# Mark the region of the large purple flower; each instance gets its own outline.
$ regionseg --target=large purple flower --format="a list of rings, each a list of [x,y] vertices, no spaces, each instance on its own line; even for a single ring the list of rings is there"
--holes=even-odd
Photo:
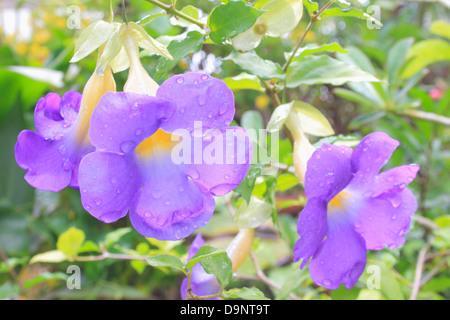
[[[80,109],[81,95],[77,92],[69,91],[61,97],[55,93],[50,93],[39,100],[35,109],[35,122],[36,132],[25,130],[20,133],[15,148],[16,161],[21,168],[27,170],[25,180],[32,186],[38,189],[50,191],[59,191],[67,186],[78,187],[77,170],[78,163],[83,156],[93,150],[91,144],[76,143],[74,126]]]
[[[205,296],[218,294],[221,290],[221,287],[216,278],[213,274],[208,274],[201,265],[202,264],[198,263],[192,268],[191,279],[191,289],[194,294],[198,296]],[[205,243],[203,239],[201,234],[198,234],[192,243],[191,247],[188,253],[188,260],[190,260]],[[180,293],[182,299],[185,299],[187,293],[188,285],[188,280],[186,277],[181,284]],[[212,299],[216,300],[221,299],[217,297]]]
[[[399,143],[384,133],[373,133],[366,136],[353,150],[348,147],[325,144],[314,152],[308,163],[305,178],[305,192],[308,202],[299,217],[298,230],[300,237],[294,248],[294,261],[302,260],[302,269],[311,257],[309,269],[312,280],[318,285],[331,289],[337,289],[342,283],[349,289],[353,287],[364,270],[366,263],[366,250],[383,250],[386,246],[391,249],[401,246],[405,241],[404,235],[409,231],[412,214],[417,210],[417,201],[413,194],[406,186],[413,181],[419,169],[418,165],[413,164],[393,168],[378,174],[379,170],[384,166]]]
[[[135,229],[144,236],[165,240],[182,239],[208,222],[215,208],[214,196],[222,196],[238,186],[247,173],[252,153],[252,146],[245,130],[238,127],[228,127],[235,113],[233,93],[223,81],[204,74],[190,73],[170,78],[160,86],[155,97],[127,92],[108,93],[102,97],[92,116],[89,137],[96,151],[86,156],[80,163],[79,179],[82,204],[91,215],[106,223],[117,221],[129,212],[131,222]]]

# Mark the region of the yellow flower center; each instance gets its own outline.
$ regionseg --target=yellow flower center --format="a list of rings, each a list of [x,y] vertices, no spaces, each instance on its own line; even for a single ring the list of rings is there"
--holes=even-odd
[[[154,155],[163,153],[170,152],[176,143],[178,143],[177,137],[172,137],[173,134],[167,133],[160,129],[158,129],[153,135],[143,141],[137,146],[135,150],[137,155],[143,158],[147,158]]]
[[[342,191],[336,195],[328,204],[328,212],[331,213],[339,211],[340,213],[345,207],[345,206],[349,199],[350,193],[349,193],[345,191]]]

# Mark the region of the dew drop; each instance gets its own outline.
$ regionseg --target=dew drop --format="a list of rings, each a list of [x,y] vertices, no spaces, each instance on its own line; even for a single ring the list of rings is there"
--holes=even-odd
[[[95,202],[97,206],[99,206],[103,203],[101,199],[97,199],[99,200],[95,200],[97,201]]]
[[[134,149],[136,145],[135,142],[131,141],[125,141],[120,144],[120,150],[124,153],[128,153]]]
[[[228,106],[226,105],[222,106],[221,107],[219,110],[219,115],[222,115],[226,113],[228,109]]]
[[[316,160],[317,158],[318,160],[321,158],[320,154],[317,154],[316,156]]]
[[[331,281],[327,279],[325,280],[323,281],[325,282],[323,282],[325,286],[327,286],[331,285]]]
[[[184,82],[184,78],[180,76],[180,77],[177,78],[176,81],[178,84],[182,84]]]
[[[135,134],[136,136],[140,136],[143,132],[143,129],[139,128],[137,130],[136,128]]]
[[[231,179],[230,178],[230,175],[226,174],[225,176],[224,174],[224,179],[227,180]]]
[[[69,158],[65,158],[64,157],[62,166],[64,170],[68,171],[72,169],[73,168],[73,164],[71,163]]]
[[[117,178],[113,177],[110,179],[111,183],[115,184],[117,182]]]
[[[207,95],[205,94],[203,95],[198,95],[197,97],[197,101],[200,106],[204,106],[206,104],[207,100]]]
[[[201,80],[206,80],[210,77],[208,75],[204,74],[202,75],[201,76]]]
[[[398,214],[393,214],[395,215],[392,215],[391,219],[394,220],[396,220],[398,216],[396,215]]]

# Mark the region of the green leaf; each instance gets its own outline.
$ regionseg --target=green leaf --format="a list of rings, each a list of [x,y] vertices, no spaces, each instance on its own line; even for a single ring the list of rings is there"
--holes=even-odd
[[[368,73],[349,63],[343,62],[327,56],[322,55],[320,56],[308,56],[301,60],[293,62],[288,70],[287,77],[287,87],[291,88],[295,88],[301,85],[330,84],[338,86],[348,82],[379,82],[380,80]]]
[[[186,273],[184,266],[182,262],[179,258],[172,255],[165,254],[161,254],[161,255],[152,256],[146,259],[146,262],[150,265],[154,267],[168,267],[184,272],[182,273]]]
[[[334,17],[352,17],[361,19],[372,22],[380,27],[384,25],[381,22],[370,15],[359,9],[355,8],[348,9],[336,8],[329,8],[322,13],[321,18]]]
[[[183,7],[181,11],[183,13],[190,17],[198,20],[199,18],[199,10],[197,7],[190,5],[186,5],[188,6]],[[193,25],[192,22],[187,21],[182,18],[174,16],[173,15],[170,19],[171,24],[178,26],[184,27],[188,27],[192,25]]]
[[[248,29],[254,25],[258,17],[265,12],[249,6],[243,1],[239,1],[233,0],[224,5],[220,5],[212,11],[208,19],[208,25],[211,31],[210,37],[216,44],[221,44],[228,39],[235,37],[238,34]]]
[[[68,277],[68,275],[64,273],[60,272],[55,272],[53,273],[49,272],[45,272],[31,279],[26,281],[24,285],[25,289],[29,289],[34,286],[41,283],[49,281],[59,280],[63,280],[65,281]]]
[[[254,51],[250,51],[245,53],[234,51],[227,57],[223,60],[230,60],[234,62],[239,68],[246,72],[254,75],[266,80],[274,79],[283,80],[285,76],[280,65],[279,64],[269,60],[265,60],[258,56]]]
[[[50,84],[56,87],[60,88],[64,86],[63,77],[64,76],[63,72],[55,70],[44,68],[24,66],[10,66],[6,68],[11,71],[22,75],[34,80]]]
[[[253,287],[249,288],[245,287],[241,288],[238,288],[229,290],[223,293],[223,298],[234,299],[255,300],[269,300],[269,299],[265,297],[264,293],[257,288]]]
[[[170,60],[164,57],[161,57],[156,67],[155,80],[160,79],[165,73],[169,71],[183,58],[190,54],[196,53],[201,50],[203,42],[205,38],[203,34],[197,31],[192,31],[187,34],[185,39],[178,41],[171,41],[167,48],[174,59]]]
[[[450,60],[450,44],[448,41],[440,39],[430,39],[421,41],[413,45],[409,51],[407,56],[410,60],[403,71],[401,75],[402,79],[409,78],[417,72],[430,65],[438,62]]]
[[[85,57],[101,46],[101,45],[107,41],[114,30],[114,24],[106,22],[102,20],[98,20],[88,26],[80,35],[75,46],[74,54],[70,62],[77,62]]]
[[[386,111],[379,111],[375,112],[372,112],[361,114],[352,119],[349,125],[349,130],[354,130],[367,125],[371,122],[373,122],[379,119],[380,119],[386,115]]]
[[[200,248],[194,256],[190,259],[186,265],[186,269],[192,270],[193,266],[199,261],[207,273],[215,275],[220,285],[224,287],[228,284],[232,277],[232,272],[231,261],[227,254],[224,250],[205,245]]]
[[[106,234],[105,237],[105,244],[106,248],[107,248],[116,243],[120,240],[121,236],[122,237],[133,230],[129,227],[123,227],[125,228],[120,228]]]
[[[325,44],[320,46],[316,44],[308,44],[298,50],[292,61],[295,61],[300,59],[306,56],[324,52],[330,52],[349,53],[349,51],[343,48],[342,48],[340,44],[334,42],[334,43]],[[292,55],[288,53],[285,55],[289,56]]]
[[[68,258],[67,257],[64,253],[59,250],[54,250],[42,253],[36,255],[31,258],[30,263],[31,264],[39,262],[50,263],[58,263],[66,260]]]
[[[311,0],[303,0],[303,3],[307,10],[310,16],[318,11],[319,7],[318,3]]]
[[[256,228],[265,222],[272,214],[272,205],[269,203],[255,196],[252,196],[248,205],[243,201],[236,213],[236,223],[239,228]]]
[[[149,52],[157,54],[170,60],[173,58],[165,46],[150,36],[144,28],[132,21],[128,23],[128,27],[134,34],[138,43],[138,46],[144,49],[149,51]]]
[[[251,164],[246,176],[245,177],[238,187],[235,188],[234,191],[239,193],[246,201],[248,203],[250,202],[250,198],[254,188],[256,179],[262,174],[263,166],[262,164]]]
[[[435,20],[437,21],[433,21],[430,28],[430,32],[436,35],[438,35],[446,38],[450,40],[450,23],[446,21],[442,20]]]
[[[397,80],[399,77],[399,72],[401,68],[405,61],[408,52],[414,40],[413,38],[405,38],[395,43],[390,49],[387,56],[387,63],[386,68],[388,72],[388,80],[391,88],[395,88]]]
[[[59,236],[56,245],[58,250],[65,254],[65,255],[69,257],[73,257],[77,255],[78,251],[82,246],[84,242],[85,238],[85,234],[82,230],[72,227],[66,231]]]
[[[287,173],[289,174],[282,174],[278,176],[275,190],[278,191],[283,192],[288,190],[294,187],[299,185],[299,181],[297,176],[293,174]]]
[[[241,90],[254,90],[264,92],[264,88],[261,85],[260,81],[257,76],[248,74],[249,73],[242,73],[237,76],[225,78],[223,80],[230,89],[234,91]]]

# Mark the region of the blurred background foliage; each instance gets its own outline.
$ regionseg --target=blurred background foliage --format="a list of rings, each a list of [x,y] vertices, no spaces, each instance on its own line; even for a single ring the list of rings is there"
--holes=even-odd
[[[383,131],[401,142],[387,167],[417,162],[421,167],[418,177],[411,186],[419,202],[419,209],[415,216],[405,245],[397,249],[369,253],[368,264],[379,265],[382,275],[380,290],[369,290],[365,284],[370,273],[365,272],[355,288],[330,291],[314,286],[307,271],[299,269],[299,264],[292,262],[292,247],[298,237],[296,233],[297,217],[305,202],[302,188],[294,175],[287,170],[282,171],[275,177],[258,177],[252,195],[270,195],[278,218],[276,227],[270,221],[258,227],[254,249],[260,267],[278,287],[268,286],[258,279],[250,259],[240,268],[230,287],[257,286],[268,298],[289,299],[294,295],[303,299],[409,299],[419,272],[420,288],[418,299],[450,299],[450,196],[450,178],[449,119],[450,115],[449,64],[449,1],[352,1],[352,5],[363,10],[374,4],[381,8],[382,29],[366,27],[366,21],[344,17],[331,17],[316,23],[305,39],[305,44],[338,43],[350,53],[331,54],[338,59],[351,62],[382,79],[388,79],[389,83],[354,83],[340,86],[324,85],[301,86],[287,91],[288,101],[295,99],[306,101],[323,112],[336,132],[336,136],[325,138],[332,141],[352,142],[373,131]],[[153,268],[138,260],[126,261],[110,259],[91,262],[29,263],[34,255],[56,249],[58,237],[72,227],[82,230],[88,247],[107,246],[114,252],[132,254],[169,253],[185,259],[192,237],[176,242],[164,242],[144,238],[133,230],[126,219],[107,225],[90,216],[81,206],[78,191],[68,188],[57,194],[34,190],[23,179],[24,171],[17,166],[14,157],[14,147],[18,133],[25,128],[33,130],[33,109],[39,98],[49,92],[63,93],[68,90],[80,91],[95,68],[96,58],[94,54],[75,64],[69,63],[76,40],[83,28],[98,19],[105,19],[108,1],[5,0],[0,2],[0,147],[0,299],[178,299],[182,274],[166,268]],[[222,79],[238,76],[241,72],[233,62],[224,59],[233,51],[232,45],[219,45],[206,41],[200,50],[181,59],[174,68],[159,79],[160,83],[170,75],[192,71],[206,72]],[[260,86],[249,90],[241,83],[234,88],[236,103],[236,122],[244,126],[265,127],[273,110],[271,99]],[[144,26],[150,35],[167,44],[186,29],[174,18],[162,13],[161,9],[143,0],[126,0],[126,11],[129,21],[137,21],[151,15],[157,16]],[[229,211],[237,210],[242,199],[232,195],[217,199],[216,213],[208,225],[200,230],[209,243],[218,247],[225,247],[237,230]],[[284,52],[291,52],[307,26],[308,18],[306,13],[293,32],[278,38],[265,37],[256,51],[262,58],[284,64]],[[178,0],[176,6],[179,10],[191,4],[201,9],[204,21],[211,10],[221,3],[217,0]],[[82,273],[82,290],[70,290],[66,288],[67,267],[72,264],[80,266]],[[288,139],[283,136],[280,142],[280,160],[288,169],[292,164],[292,149]],[[156,56],[143,56],[142,61],[150,75],[154,75],[160,58]],[[71,28],[69,22],[74,9],[80,9],[81,29]],[[127,75],[126,71],[115,74],[118,91],[122,88]],[[120,1],[114,1],[115,18],[120,22],[123,9]],[[322,7],[325,1],[318,1]]]

